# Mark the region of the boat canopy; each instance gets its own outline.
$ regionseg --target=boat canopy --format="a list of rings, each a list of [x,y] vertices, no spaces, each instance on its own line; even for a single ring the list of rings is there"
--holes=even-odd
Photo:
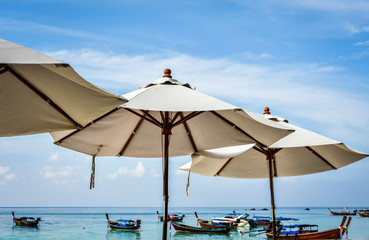
[[[280,217],[275,218],[280,221],[298,221],[300,220],[296,218],[292,218]]]
[[[131,220],[122,219],[118,219],[117,222],[127,222]]]

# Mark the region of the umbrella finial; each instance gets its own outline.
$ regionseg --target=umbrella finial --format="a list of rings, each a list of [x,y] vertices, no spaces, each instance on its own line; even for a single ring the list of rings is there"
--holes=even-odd
[[[264,110],[264,116],[266,114],[270,114],[269,109],[269,107],[265,107]]]
[[[164,76],[162,77],[172,78],[171,74],[171,70],[169,69],[165,69],[164,72]]]

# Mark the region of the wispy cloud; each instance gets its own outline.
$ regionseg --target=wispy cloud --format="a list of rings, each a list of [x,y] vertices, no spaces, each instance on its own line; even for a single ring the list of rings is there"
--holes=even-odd
[[[162,177],[162,175],[154,170],[153,168],[151,171],[151,176],[156,177]]]
[[[70,166],[60,167],[46,166],[39,170],[39,175],[48,180],[47,183],[50,184],[56,185],[73,186],[75,185],[75,179],[71,177],[74,173],[74,168]]]
[[[120,168],[115,172],[107,175],[106,177],[111,180],[117,179],[118,177],[123,176],[141,177],[143,177],[146,171],[144,166],[142,162],[138,162],[135,168],[133,169],[129,169],[124,167]]]
[[[177,169],[176,171],[176,175],[187,175],[188,173],[188,172]]]
[[[73,167],[69,166],[64,167],[60,167],[44,166],[39,172],[39,174],[43,177],[47,179],[52,179],[62,177],[66,177],[70,176],[73,172],[74,171]]]
[[[0,166],[0,185],[4,185],[8,182],[12,180],[13,180],[16,175],[14,173],[10,173],[10,167],[6,166],[6,167],[4,166]]]
[[[0,29],[10,29],[14,31],[30,31],[45,32],[57,34],[66,36],[82,38],[83,39],[93,39],[98,40],[105,41],[109,40],[110,42],[111,40],[112,39],[102,35],[93,34],[86,32],[69,29],[65,28],[61,28],[49,25],[41,24],[34,22],[17,20],[13,19],[5,18],[0,18]]]
[[[356,34],[361,32],[364,30],[362,29],[361,29],[348,22],[345,22],[343,26],[345,30],[346,30],[350,33],[352,34]]]
[[[263,52],[265,53],[244,52],[236,55],[236,57],[239,56],[242,58],[249,60],[256,60],[254,61],[262,60],[271,59],[275,57],[271,54]]]
[[[4,175],[6,173],[10,170],[10,167],[8,167],[0,166],[0,176]]]
[[[366,41],[358,42],[353,45],[360,46],[369,46],[369,40]]]
[[[345,12],[345,13],[354,11],[355,12],[369,12],[369,2],[364,0],[353,0],[349,1],[345,0],[327,0],[323,1],[317,0],[306,0],[294,1],[280,0],[277,2],[282,3],[286,5],[291,5],[305,8],[310,9],[315,9],[328,11],[333,12],[331,11],[338,12]]]
[[[59,156],[56,152],[56,154],[54,154],[48,157],[48,161],[53,162],[58,162],[59,160]]]

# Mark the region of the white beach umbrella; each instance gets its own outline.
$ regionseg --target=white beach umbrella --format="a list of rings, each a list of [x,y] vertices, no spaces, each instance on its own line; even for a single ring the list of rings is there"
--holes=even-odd
[[[0,123],[0,137],[22,135],[70,129],[84,126],[88,123],[127,101],[124,99],[99,88],[86,81],[67,63],[57,60],[38,52],[20,45],[4,40],[0,39],[0,110],[1,114]]]
[[[275,213],[273,181],[273,177],[282,176],[293,176],[311,174],[337,169],[345,166],[367,157],[368,154],[358,151],[348,147],[342,143],[291,124],[287,120],[271,115],[266,107],[264,116],[272,122],[277,122],[285,127],[296,130],[292,133],[267,147],[262,147],[255,144],[251,144],[220,148],[216,149],[199,151],[192,156],[192,161],[179,168],[180,170],[189,171],[192,173],[209,176],[216,176],[236,178],[270,178],[272,214],[275,222]]]
[[[142,157],[163,157],[163,186],[164,206],[163,239],[166,239],[167,231],[168,201],[168,156],[175,156],[188,155],[201,150],[219,147],[253,143],[257,143],[263,146],[269,145],[292,132],[290,129],[268,120],[259,115],[244,111],[232,105],[194,90],[190,85],[171,78],[170,70],[166,69],[162,78],[145,86],[138,90],[124,95],[129,101],[113,112],[79,130],[73,131],[66,131],[52,134],[55,144],[94,156],[119,156]]]

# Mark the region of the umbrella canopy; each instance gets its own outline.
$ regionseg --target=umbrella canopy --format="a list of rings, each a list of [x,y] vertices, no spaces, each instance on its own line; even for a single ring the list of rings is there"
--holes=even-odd
[[[244,111],[232,105],[194,90],[189,84],[172,79],[168,68],[163,78],[144,86],[138,90],[122,96],[130,100],[115,111],[99,119],[79,130],[52,133],[55,144],[94,156],[119,156],[142,157],[164,157],[164,163],[163,189],[164,201],[163,239],[166,239],[167,224],[168,182],[168,157],[186,155],[199,151],[212,148],[253,143],[257,143],[263,146],[268,145],[291,133],[292,130],[248,111]]]
[[[250,144],[199,151],[192,155],[192,161],[179,168],[180,170],[189,171],[193,173],[209,176],[218,176],[236,178],[270,178],[271,184],[273,218],[275,221],[274,204],[274,193],[272,177],[283,176],[293,176],[309,174],[327,171],[343,167],[369,156],[368,154],[353,149],[348,147],[342,143],[291,124],[285,119],[271,115],[266,107],[264,117],[272,122],[277,122],[281,125],[295,130],[291,134],[266,147],[262,147],[256,144]]]
[[[344,144],[304,129],[288,124],[290,127],[295,129],[295,132],[287,136],[269,147],[275,149],[274,159],[275,163],[274,176],[294,176],[310,174],[327,171],[343,167],[369,156],[367,154],[348,147]],[[265,150],[262,149],[255,144],[248,144],[243,145],[200,151],[193,155],[192,161],[180,167],[180,170],[188,171],[189,170],[193,173],[209,176],[218,176],[236,178],[246,178],[250,179],[263,178],[268,178],[268,175]],[[310,145],[292,147],[294,140],[297,146],[301,140]],[[316,144],[321,141],[321,145]]]
[[[127,101],[123,98],[96,87],[82,78],[69,64],[52,58],[36,51],[8,41],[0,39],[0,109],[1,113],[0,124],[0,137],[7,136],[12,136],[73,129],[84,126],[88,123]]]
[[[164,121],[161,114],[165,112],[171,112],[169,117],[172,121],[170,144],[170,156],[179,156],[188,155],[201,150],[225,146],[230,146],[245,143],[252,143],[259,142],[263,145],[269,145],[292,131],[287,127],[281,126],[264,118],[260,115],[244,110],[184,86],[173,79],[163,79],[169,83],[153,85],[124,95],[130,101],[120,106],[115,112],[95,121],[84,128],[79,130],[56,132],[51,133],[57,145],[91,155],[102,156],[156,157],[162,157],[162,125]]]

